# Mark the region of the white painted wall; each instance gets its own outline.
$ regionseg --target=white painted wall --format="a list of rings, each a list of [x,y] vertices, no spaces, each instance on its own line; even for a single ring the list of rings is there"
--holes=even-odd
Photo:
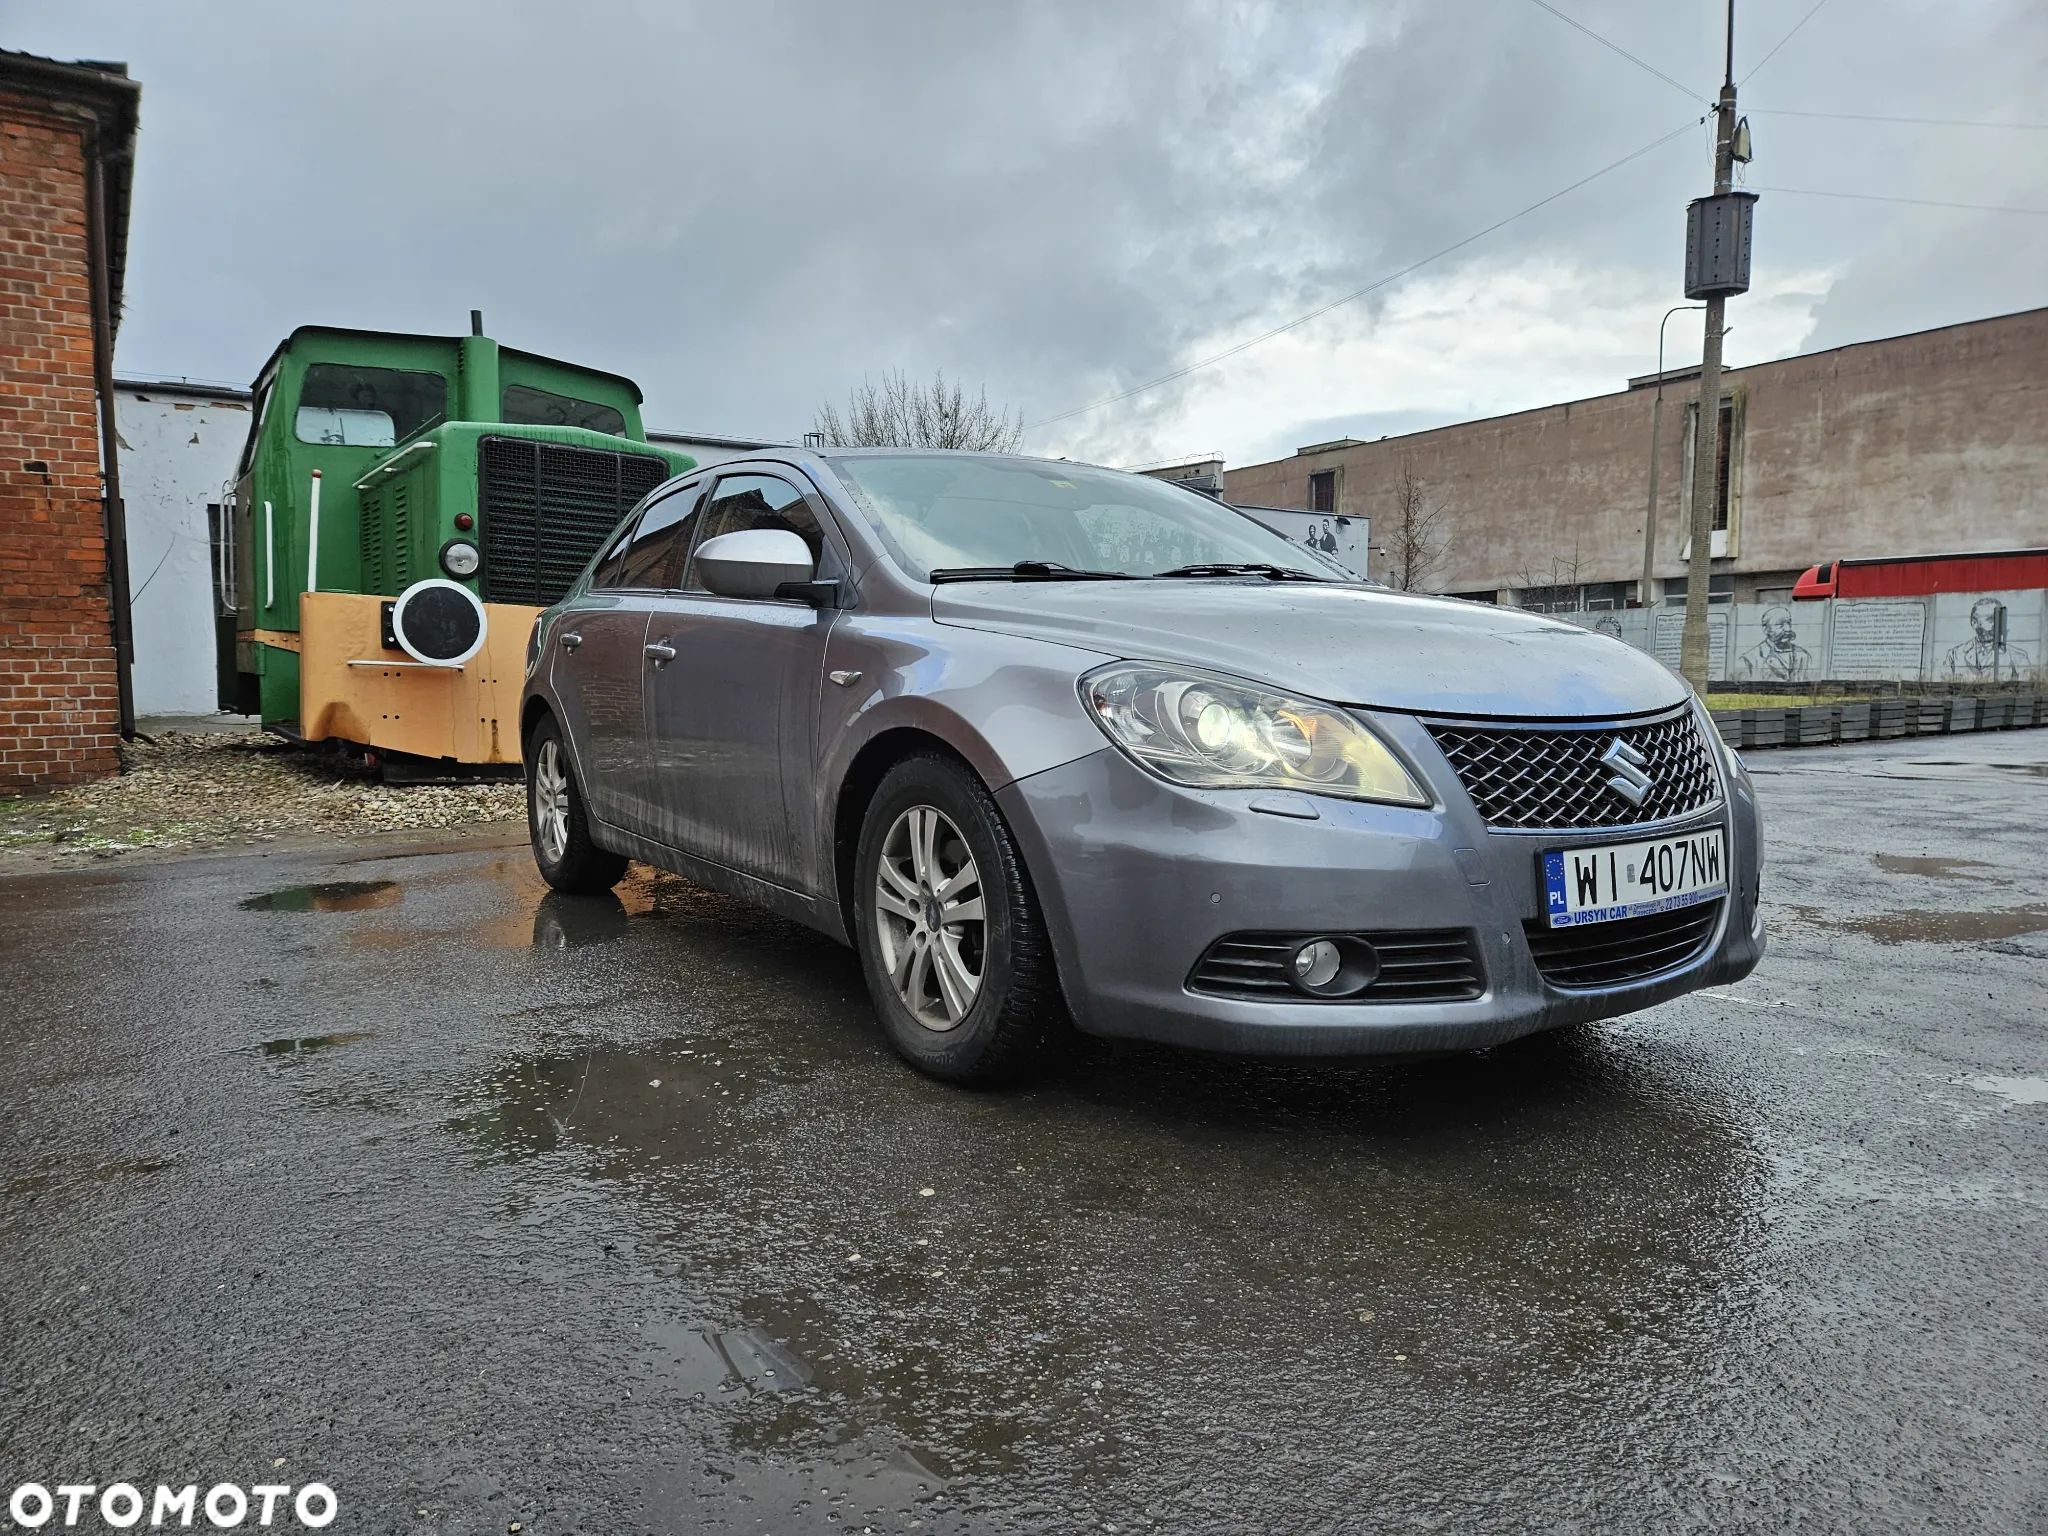
[[[137,717],[213,713],[217,707],[210,549],[206,510],[231,475],[247,432],[249,403],[228,393],[216,396],[122,382],[116,386],[121,486],[126,511],[135,656],[131,679]]]

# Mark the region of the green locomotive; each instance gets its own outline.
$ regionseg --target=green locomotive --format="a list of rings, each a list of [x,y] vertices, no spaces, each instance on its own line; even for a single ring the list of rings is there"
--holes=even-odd
[[[637,386],[622,376],[499,346],[472,315],[472,335],[443,337],[303,326],[279,345],[257,377],[250,434],[222,503],[226,519],[217,574],[222,708],[260,715],[267,726],[305,742],[336,741],[383,754],[478,765],[518,761],[517,711],[525,641],[537,611],[560,598],[622,516],[651,489],[696,461],[646,441]]]

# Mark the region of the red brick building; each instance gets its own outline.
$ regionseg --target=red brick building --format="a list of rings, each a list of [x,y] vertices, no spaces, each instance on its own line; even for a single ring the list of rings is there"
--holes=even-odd
[[[117,741],[130,730],[125,540],[112,426],[112,353],[121,297],[139,88],[120,65],[59,63],[0,50],[0,791],[63,785],[117,770]]]

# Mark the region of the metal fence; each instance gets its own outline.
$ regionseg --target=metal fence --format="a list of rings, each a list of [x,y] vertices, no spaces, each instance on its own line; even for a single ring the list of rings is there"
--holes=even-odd
[[[1710,675],[1713,681],[1769,688],[1825,682],[1896,682],[1970,686],[2033,683],[2042,679],[2044,633],[2048,633],[2048,591],[2030,590],[1900,598],[1832,599],[1791,603],[1715,605],[1709,612]],[[1554,615],[1578,625],[1611,634],[1677,668],[1684,612],[1676,606],[1601,612],[1582,611]]]

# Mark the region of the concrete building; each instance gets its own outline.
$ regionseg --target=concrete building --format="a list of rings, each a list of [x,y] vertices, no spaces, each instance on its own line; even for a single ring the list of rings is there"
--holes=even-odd
[[[62,785],[116,770],[118,740],[130,727],[124,528],[112,435],[111,359],[121,303],[139,90],[120,64],[64,63],[0,51],[0,790]]]
[[[1799,573],[1821,560],[2008,549],[2048,544],[2048,307],[1765,363],[1724,373],[1725,492],[1717,509],[1711,599],[1765,603],[1786,600]],[[1555,611],[1595,611],[1631,605],[1642,577],[1655,376],[1608,395],[1371,442],[1346,439],[1304,448],[1289,458],[1225,471],[1225,497],[1234,502],[1371,518],[1377,547],[1399,538],[1399,496],[1405,473],[1443,513],[1444,548],[1429,589]],[[1683,602],[1691,496],[1690,447],[1697,393],[1697,368],[1665,374],[1652,600]]]

